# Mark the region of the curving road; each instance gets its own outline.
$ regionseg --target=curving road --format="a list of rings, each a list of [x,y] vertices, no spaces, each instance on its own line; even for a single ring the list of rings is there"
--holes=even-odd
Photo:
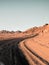
[[[5,40],[0,42],[0,65],[19,65],[23,65],[23,62],[21,59],[20,53],[18,51],[18,44],[20,39],[13,39],[9,40]],[[26,63],[27,65],[27,62],[24,63],[25,64]],[[25,59],[24,61],[26,61]],[[3,63],[4,63],[5,64],[3,64]]]
[[[0,65],[29,65],[27,60],[26,59],[24,55],[18,47],[18,44],[22,41],[26,39],[34,37],[38,35],[37,33],[36,35],[32,35],[21,38],[23,37],[20,38],[16,38],[7,40],[0,41]]]

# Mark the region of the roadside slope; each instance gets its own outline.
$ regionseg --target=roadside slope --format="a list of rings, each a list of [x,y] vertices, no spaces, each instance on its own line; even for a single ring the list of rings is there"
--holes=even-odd
[[[49,25],[46,25],[42,27],[42,31],[39,33],[40,34],[36,36],[25,40],[21,42],[20,41],[19,48],[22,52],[29,63],[29,65],[49,65]]]

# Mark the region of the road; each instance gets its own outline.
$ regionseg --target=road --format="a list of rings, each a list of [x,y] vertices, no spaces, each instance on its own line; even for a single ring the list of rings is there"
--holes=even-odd
[[[26,39],[31,38],[37,35],[38,34],[34,35],[28,36],[25,37],[17,38],[6,40],[0,41],[0,65],[4,64],[5,65],[29,65],[26,59],[25,58],[25,57],[21,51],[18,47],[18,44],[22,41]]]

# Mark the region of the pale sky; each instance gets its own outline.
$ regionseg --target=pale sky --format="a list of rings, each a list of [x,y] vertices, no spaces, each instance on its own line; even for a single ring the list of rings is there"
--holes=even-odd
[[[0,30],[12,30],[16,31],[19,30],[23,31],[27,29],[35,26],[39,26],[45,24],[45,23],[49,23],[49,0],[0,0]]]

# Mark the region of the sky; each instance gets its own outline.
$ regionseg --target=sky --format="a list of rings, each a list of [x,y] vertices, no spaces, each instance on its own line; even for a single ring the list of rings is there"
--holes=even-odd
[[[19,30],[23,31],[33,27],[35,26],[39,26],[43,25],[47,23],[49,23],[49,0],[0,0],[0,30],[7,30],[11,31],[11,30],[15,31]]]

